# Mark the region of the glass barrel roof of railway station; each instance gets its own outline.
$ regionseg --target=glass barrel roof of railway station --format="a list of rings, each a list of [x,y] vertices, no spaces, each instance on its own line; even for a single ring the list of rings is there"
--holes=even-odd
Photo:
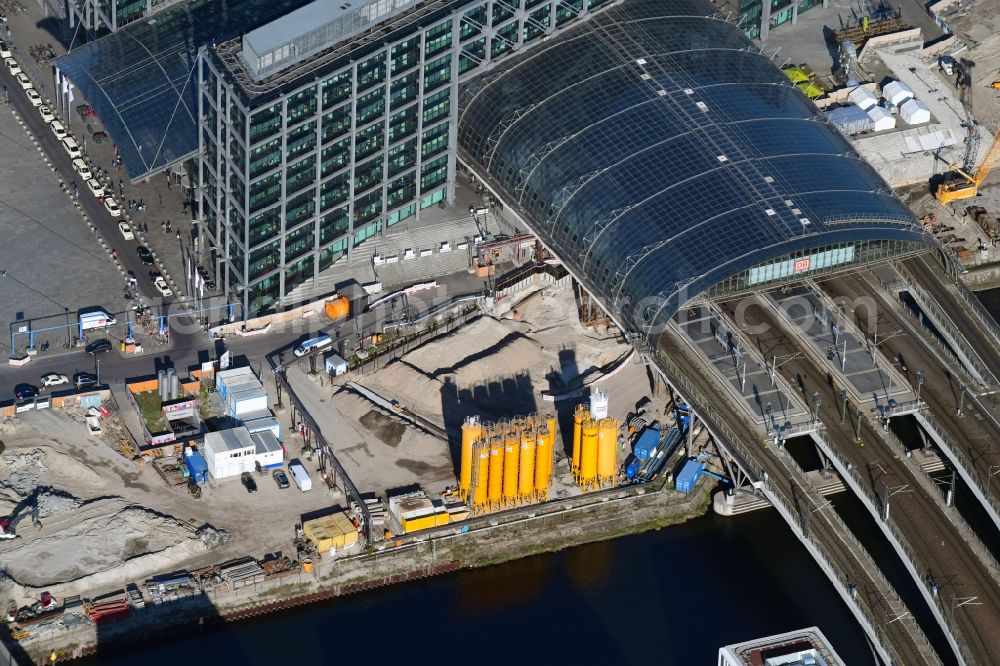
[[[783,265],[814,267],[856,261],[852,244],[892,241],[907,248],[925,241],[912,214],[850,144],[752,43],[705,0],[626,0],[541,48],[467,83],[460,108],[459,155],[490,183],[587,288],[625,327],[652,335],[688,300],[734,276],[781,272]]]
[[[115,142],[130,177],[136,181],[198,151],[197,54],[199,47],[227,40],[307,4],[311,0],[192,0],[177,4],[129,25],[114,33],[85,44],[54,60],[53,64],[78,89],[74,94],[78,101],[80,92],[93,108]]]

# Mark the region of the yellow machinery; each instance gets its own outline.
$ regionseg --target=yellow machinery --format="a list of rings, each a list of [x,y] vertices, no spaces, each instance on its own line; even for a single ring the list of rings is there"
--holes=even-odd
[[[598,436],[599,430],[598,423],[588,418],[582,425],[581,460],[579,478],[579,485],[583,488],[596,488],[597,478],[598,456]]]
[[[588,416],[588,409],[585,404],[579,404],[574,413],[574,423],[571,464],[571,472],[574,479],[578,477],[580,462],[580,452],[582,436],[582,425]]]
[[[504,447],[503,478],[503,487],[502,491],[504,503],[508,506],[515,506],[518,496],[518,461],[520,449],[519,436],[517,431],[511,430],[506,436]]]
[[[941,204],[947,204],[957,200],[973,197],[977,195],[979,186],[983,183],[1000,155],[1000,130],[998,130],[986,155],[974,175],[970,175],[953,164],[945,175],[945,180],[937,188],[935,196]]]
[[[535,464],[535,492],[537,500],[544,500],[548,498],[549,482],[549,476],[552,456],[551,439],[547,429],[543,427],[537,431],[536,441]]]
[[[521,433],[520,444],[519,463],[518,486],[518,493],[520,501],[530,501],[534,495],[534,478],[536,438],[529,430]]]
[[[460,466],[459,487],[460,496],[464,499],[468,498],[471,484],[473,461],[473,444],[481,438],[482,428],[477,417],[469,416],[462,424],[462,432]]]
[[[616,420],[612,418],[603,418],[598,423],[597,464],[597,475],[599,484],[604,488],[613,485],[617,470],[617,441],[618,425]]]

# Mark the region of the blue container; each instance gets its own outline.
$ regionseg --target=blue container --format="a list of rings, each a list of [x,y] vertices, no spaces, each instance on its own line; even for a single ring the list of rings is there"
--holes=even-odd
[[[208,467],[206,462],[200,453],[195,450],[187,450],[185,457],[186,465],[192,478],[199,484],[208,482]]]
[[[704,463],[694,459],[689,459],[682,468],[675,478],[675,488],[678,492],[689,494],[694,488],[701,476],[704,470]]]
[[[643,461],[647,460],[651,456],[658,445],[660,440],[660,428],[647,427],[642,433],[634,446],[633,453],[639,460]]]

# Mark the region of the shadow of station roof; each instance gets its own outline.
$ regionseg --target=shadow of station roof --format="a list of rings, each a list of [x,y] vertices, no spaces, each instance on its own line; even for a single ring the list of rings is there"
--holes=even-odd
[[[115,143],[131,179],[136,181],[195,154],[198,148],[197,85],[197,54],[200,47],[230,39],[307,4],[311,0],[195,0],[176,4],[103,37],[79,47],[52,62],[76,86],[74,106],[80,102],[78,91],[94,109]]]

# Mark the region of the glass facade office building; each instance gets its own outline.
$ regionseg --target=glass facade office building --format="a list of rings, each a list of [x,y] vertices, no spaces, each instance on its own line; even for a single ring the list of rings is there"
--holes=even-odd
[[[505,59],[517,60],[526,48],[603,10],[610,0],[380,0],[369,4],[347,3],[331,16],[329,28],[316,24],[315,17],[276,22],[241,38],[202,49],[198,61],[200,135],[199,156],[202,231],[215,249],[219,284],[230,294],[238,294],[249,317],[279,306],[292,306],[288,294],[338,261],[349,260],[354,248],[402,221],[420,216],[423,209],[454,198],[459,85]],[[316,35],[340,34],[342,39],[317,42]]]

